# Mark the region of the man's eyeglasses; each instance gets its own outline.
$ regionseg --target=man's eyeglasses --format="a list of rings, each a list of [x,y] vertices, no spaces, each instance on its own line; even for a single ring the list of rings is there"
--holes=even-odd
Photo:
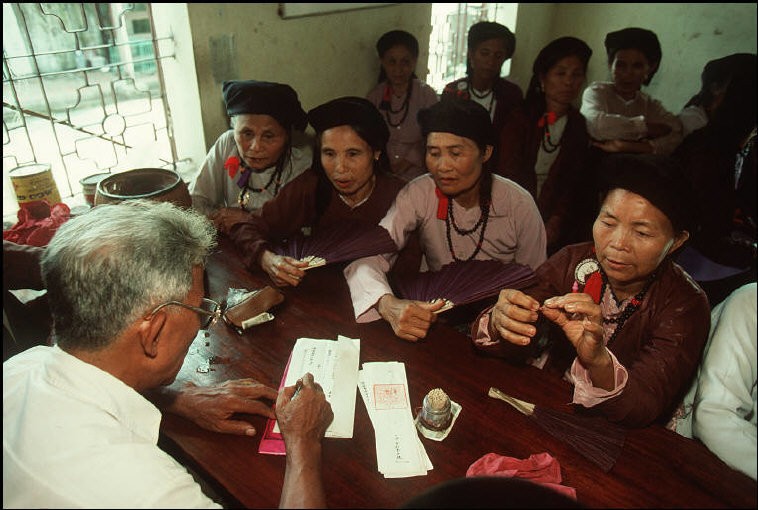
[[[221,305],[217,302],[207,298],[203,298],[199,307],[192,306],[178,301],[170,301],[157,306],[147,317],[154,315],[157,311],[166,306],[173,305],[180,306],[193,311],[201,315],[201,329],[206,330],[212,326],[222,315],[223,311]]]

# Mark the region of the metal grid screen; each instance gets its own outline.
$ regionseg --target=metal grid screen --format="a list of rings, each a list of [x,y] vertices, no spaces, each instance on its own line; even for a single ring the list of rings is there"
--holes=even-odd
[[[156,167],[173,168],[176,158],[159,59],[174,56],[159,54],[150,5],[143,3],[3,3],[3,214],[5,219],[17,211],[18,207],[9,172],[23,163],[48,163],[62,200],[70,205],[82,205],[80,179],[96,173],[111,173],[138,168]]]

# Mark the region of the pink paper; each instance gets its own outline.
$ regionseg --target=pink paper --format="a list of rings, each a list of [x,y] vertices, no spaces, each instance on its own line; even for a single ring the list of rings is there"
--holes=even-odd
[[[276,455],[286,455],[285,443],[282,435],[273,431],[277,420],[269,418],[267,421],[266,426],[259,445],[258,453]],[[284,387],[292,355],[290,355],[282,377],[279,388],[279,392]]]
[[[466,475],[467,477],[480,476],[492,476],[515,477],[526,479],[545,486],[576,500],[576,493],[575,489],[561,484],[560,466],[557,460],[547,453],[532,454],[528,459],[519,459],[500,455],[493,453],[488,453],[473,463],[468,469]]]

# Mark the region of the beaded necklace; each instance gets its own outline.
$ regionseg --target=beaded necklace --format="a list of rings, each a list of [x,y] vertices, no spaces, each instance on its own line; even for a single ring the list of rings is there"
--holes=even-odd
[[[446,225],[446,234],[448,246],[452,257],[455,261],[470,261],[478,254],[481,249],[488,220],[489,214],[489,201],[485,204],[480,204],[481,215],[477,223],[472,228],[467,230],[458,227],[455,221],[453,213],[453,200],[451,197],[448,201],[447,214],[445,219]],[[458,235],[463,236],[470,234],[474,232],[481,227],[479,238],[477,245],[473,253],[467,259],[459,259],[456,255],[453,246],[451,232],[451,224]]]
[[[275,182],[275,186],[273,191],[273,195],[277,195],[281,184],[281,176],[283,168],[282,166],[277,166],[276,170],[272,173],[268,182],[261,188],[249,186],[249,179],[252,175],[252,170],[243,161],[241,166],[245,166],[245,170],[250,172],[248,179],[245,180],[240,192],[238,199],[238,203],[243,210],[249,201],[249,192],[260,193],[269,188]]]
[[[608,341],[607,344],[611,344],[615,339],[625,323],[631,316],[641,305],[644,298],[650,286],[657,276],[657,271],[654,271],[649,277],[641,291],[631,298],[627,304],[617,317],[611,318],[603,318],[603,323],[617,325]],[[600,272],[602,279],[602,285],[601,296],[604,296],[608,281],[604,270],[600,266]],[[613,299],[618,303],[618,301],[612,288],[610,288]]]
[[[467,90],[469,94],[474,96],[479,99],[484,99],[490,97],[489,105],[487,109],[490,114],[494,103],[494,90],[492,87],[488,92],[484,94],[480,94],[476,92],[476,90],[472,87],[470,82],[467,82]]]
[[[554,144],[552,140],[549,126],[556,121],[554,112],[546,112],[539,124],[543,129],[543,135],[541,138],[541,143],[543,150],[547,153],[553,153],[561,146],[561,140],[559,140]],[[550,115],[550,114],[552,114],[552,119]]]
[[[412,93],[412,83],[409,81],[404,100],[400,108],[396,110],[392,109],[390,91],[390,84],[387,85],[385,91],[385,99],[380,106],[383,107],[385,118],[389,126],[395,128],[401,125],[406,120],[409,110],[409,103]],[[390,114],[395,114],[403,112],[402,117],[398,123],[393,123],[390,119]]]

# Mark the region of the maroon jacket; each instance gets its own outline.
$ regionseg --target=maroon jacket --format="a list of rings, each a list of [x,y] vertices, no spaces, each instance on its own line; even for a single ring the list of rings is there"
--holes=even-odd
[[[493,171],[516,182],[529,191],[535,199],[545,224],[548,237],[548,253],[552,253],[565,245],[591,239],[591,225],[596,212],[597,198],[591,194],[591,184],[595,179],[592,169],[588,165],[590,142],[587,132],[585,118],[575,109],[569,110],[566,126],[560,142],[560,151],[550,169],[538,197],[536,193],[537,182],[535,168],[543,130],[537,126],[538,119],[531,118],[523,107],[519,107],[509,117],[500,133],[498,159]]]
[[[710,327],[710,311],[705,293],[681,268],[667,258],[660,266],[658,277],[651,285],[639,308],[627,321],[620,332],[608,347],[628,372],[628,381],[620,394],[593,407],[589,411],[630,427],[644,427],[656,421],[666,421],[687,390],[699,364]],[[564,247],[536,270],[537,284],[525,292],[541,302],[550,297],[570,293],[575,280],[574,271],[579,261],[592,256],[593,243],[582,243]],[[562,373],[575,358],[576,352],[558,328],[552,328],[551,335],[554,340],[548,365]],[[528,347],[517,346],[501,340],[499,344],[485,349],[491,353],[512,360],[524,359]],[[487,308],[472,325],[472,338],[478,329],[482,316],[491,310]]]
[[[523,93],[518,85],[502,78],[497,78],[493,87],[496,101],[497,101],[493,118],[493,126],[495,131],[496,137],[504,125],[509,115],[521,102],[523,98]],[[442,95],[454,95],[466,99],[470,99],[467,87],[468,78],[461,78],[446,85],[443,90]]]
[[[246,266],[252,270],[257,269],[260,257],[265,250],[270,249],[280,241],[300,231],[302,227],[311,227],[315,229],[329,227],[345,221],[364,221],[377,225],[394,201],[398,192],[405,183],[398,178],[385,174],[377,174],[375,187],[370,196],[362,205],[352,209],[340,199],[335,190],[331,188],[331,198],[329,204],[321,216],[317,219],[316,204],[317,173],[309,168],[282,188],[275,198],[266,203],[258,214],[252,214],[246,222],[236,224],[232,227],[229,235],[237,247]]]

